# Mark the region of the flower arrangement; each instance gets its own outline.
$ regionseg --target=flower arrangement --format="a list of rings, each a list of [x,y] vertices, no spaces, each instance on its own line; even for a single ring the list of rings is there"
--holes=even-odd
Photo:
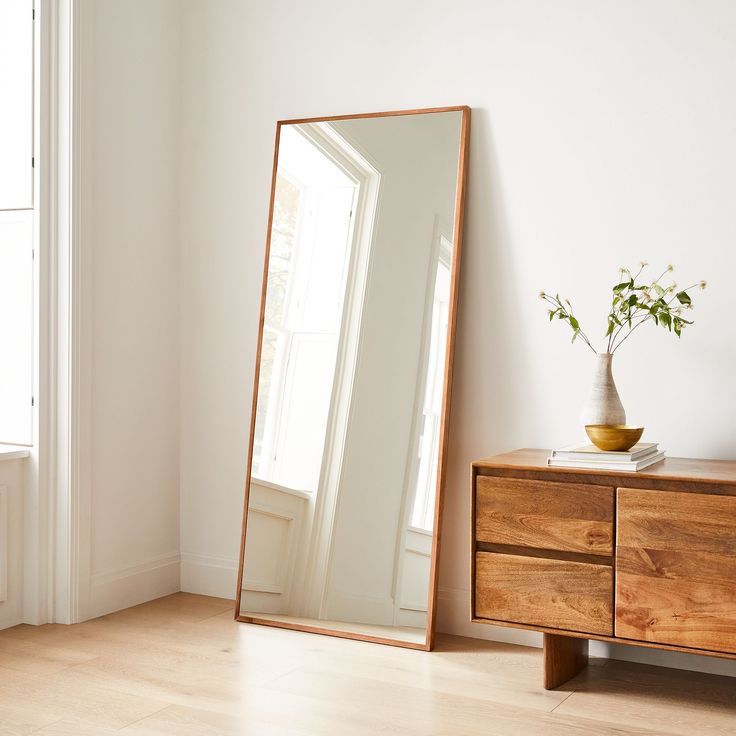
[[[693,308],[692,298],[688,292],[695,288],[706,289],[707,283],[704,279],[681,290],[675,282],[665,286],[660,282],[675,269],[671,264],[654,280],[645,277],[644,273],[649,264],[643,260],[635,274],[625,267],[619,269],[619,280],[612,288],[612,301],[610,310],[607,316],[606,343],[605,353],[612,354],[628,339],[633,332],[650,321],[672,332],[679,338],[683,330],[693,324],[692,320],[686,318]],[[538,297],[547,303],[550,322],[556,318],[567,322],[573,331],[572,343],[579,337],[594,353],[598,353],[581,327],[569,300],[560,298],[559,294],[551,295],[541,291]]]

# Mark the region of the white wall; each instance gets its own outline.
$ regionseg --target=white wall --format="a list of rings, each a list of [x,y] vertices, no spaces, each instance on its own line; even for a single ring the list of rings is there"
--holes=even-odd
[[[332,536],[326,600],[326,619],[393,625],[397,559],[404,547],[405,504],[412,504],[400,491],[409,478],[407,466],[415,449],[416,386],[422,358],[428,289],[434,287],[440,236],[435,231],[443,221],[451,236],[457,174],[461,116],[460,112],[414,118],[402,116],[391,119],[340,121],[334,127],[381,172],[381,189],[361,324],[360,342]],[[382,422],[389,412],[392,422]]]
[[[88,333],[82,367],[88,377],[90,441],[85,460],[89,463],[91,504],[89,600],[82,613],[96,615],[179,589],[179,455],[178,451],[179,401],[179,294],[178,187],[179,17],[177,0],[85,0],[80,4],[83,17],[83,134],[81,155],[85,174],[82,213],[85,229],[83,246],[89,257],[89,281],[85,288]]]
[[[228,586],[237,553],[275,120],[283,118],[465,103],[473,107],[470,170],[441,574],[440,630],[524,640],[524,634],[467,624],[469,462],[517,446],[551,446],[579,438],[577,416],[592,369],[592,355],[573,345],[560,325],[549,325],[536,293],[543,288],[571,295],[588,332],[601,333],[605,291],[619,266],[647,259],[656,266],[676,263],[681,283],[708,277],[711,287],[697,298],[696,324],[680,343],[661,332],[642,334],[617,355],[615,373],[630,420],[646,424],[647,435],[675,455],[735,458],[733,367],[736,362],[735,331],[729,320],[736,253],[732,205],[736,192],[736,150],[731,141],[736,108],[736,5],[725,0],[526,1],[359,3],[322,0],[291,4],[187,0],[183,16],[182,177],[182,422],[181,427],[182,551],[193,562],[184,587],[198,590],[209,577],[203,563],[217,565],[218,580]],[[626,649],[623,654],[674,664],[689,663],[736,673],[734,665]]]

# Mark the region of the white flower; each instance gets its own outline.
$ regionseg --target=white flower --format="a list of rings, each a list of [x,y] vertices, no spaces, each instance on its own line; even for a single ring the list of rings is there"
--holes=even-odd
[[[545,299],[546,295],[544,291],[540,291],[539,294],[539,298],[541,299]]]
[[[705,280],[701,280],[699,283],[699,287],[703,290],[707,287],[707,281]]]
[[[674,271],[674,267],[672,264],[668,264],[666,271],[669,272],[670,272]]]

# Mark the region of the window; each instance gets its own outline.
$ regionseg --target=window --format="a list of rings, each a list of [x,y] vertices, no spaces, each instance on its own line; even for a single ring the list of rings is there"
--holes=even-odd
[[[6,0],[0,4],[0,98],[2,113],[0,117],[0,443],[30,444],[32,440],[33,327],[33,253],[34,231],[33,152],[33,84],[34,76],[33,5],[31,0]]]
[[[315,492],[319,482],[340,337],[346,276],[350,257],[352,213],[359,186],[305,136],[290,126],[285,126],[281,132],[270,249],[253,456],[253,476],[292,489]]]

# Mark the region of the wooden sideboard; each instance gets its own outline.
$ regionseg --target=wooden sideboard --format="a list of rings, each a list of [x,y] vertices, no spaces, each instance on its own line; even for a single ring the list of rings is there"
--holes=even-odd
[[[525,449],[475,462],[472,467],[471,556],[471,616],[475,622],[540,631],[544,633],[544,687],[558,687],[587,665],[589,639],[736,659],[736,462],[672,458],[637,473],[547,467],[547,450]]]

